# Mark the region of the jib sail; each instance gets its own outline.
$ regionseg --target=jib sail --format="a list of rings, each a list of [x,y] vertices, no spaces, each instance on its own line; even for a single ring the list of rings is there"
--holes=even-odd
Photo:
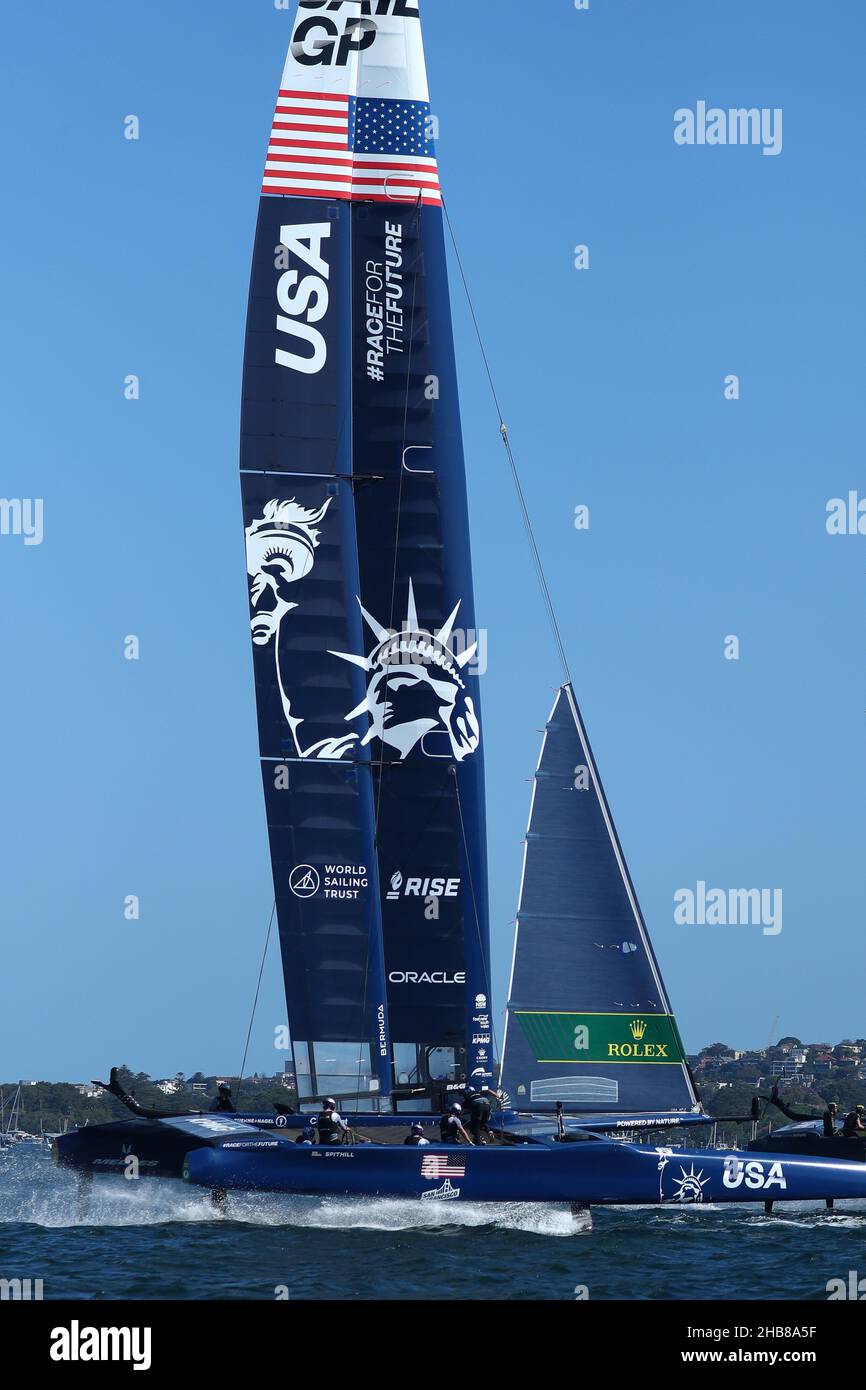
[[[525,851],[502,1070],[502,1083],[517,1109],[550,1110],[561,1100],[568,1110],[603,1112],[692,1109],[697,1103],[678,1031],[573,692],[568,684],[560,690],[547,725],[535,780]]]
[[[417,3],[408,0],[300,2],[273,122],[259,212],[247,332],[241,460],[260,746],[290,1027],[301,1093],[383,1091],[464,1077],[492,1081],[483,782],[478,670],[463,456],[446,273],[441,197]]]

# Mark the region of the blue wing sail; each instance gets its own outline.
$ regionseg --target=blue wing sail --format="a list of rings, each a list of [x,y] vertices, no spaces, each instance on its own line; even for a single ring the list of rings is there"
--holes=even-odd
[[[241,465],[260,749],[290,1027],[302,1094],[346,1093],[493,1075],[480,710],[464,466],[446,272],[442,206],[417,3],[384,0],[360,24],[352,6],[299,6],[274,115],[259,211],[247,331]]]

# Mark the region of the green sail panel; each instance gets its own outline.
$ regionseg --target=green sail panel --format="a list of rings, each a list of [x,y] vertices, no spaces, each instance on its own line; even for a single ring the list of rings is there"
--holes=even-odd
[[[673,1016],[664,1014],[642,1014],[633,1017],[616,1013],[604,1014],[514,1011],[513,1015],[517,1020],[537,1062],[573,1065],[602,1063],[616,1065],[655,1064],[680,1067],[685,1059],[681,1040]]]

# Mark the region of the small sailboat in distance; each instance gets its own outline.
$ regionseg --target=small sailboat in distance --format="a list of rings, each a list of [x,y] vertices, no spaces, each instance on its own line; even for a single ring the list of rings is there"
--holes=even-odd
[[[178,1174],[218,1195],[248,1188],[314,1195],[389,1195],[424,1201],[567,1201],[582,1205],[866,1197],[865,1165],[623,1143],[607,1134],[706,1124],[570,681],[565,680],[546,728],[527,835],[502,1077],[490,1143],[463,1147],[435,1142],[440,1110],[467,1087],[497,1099],[487,894],[483,748],[465,475],[446,266],[443,207],[417,0],[300,0],[270,133],[254,251],[244,372],[241,477],[260,753],[289,1023],[303,1115],[150,1115],[125,1099],[135,1118],[57,1139],[58,1159],[86,1172],[119,1171],[132,1153],[153,1174]],[[335,1096],[362,1142],[343,1145],[294,1142],[324,1097]],[[433,1130],[434,1142],[419,1148],[402,1143],[409,1120]]]

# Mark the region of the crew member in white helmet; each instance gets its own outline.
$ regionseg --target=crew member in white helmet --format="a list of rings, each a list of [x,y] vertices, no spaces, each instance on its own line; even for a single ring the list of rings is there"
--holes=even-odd
[[[462,1108],[459,1103],[453,1103],[440,1122],[440,1128],[441,1142],[447,1144],[458,1144],[462,1142],[469,1145],[473,1142],[463,1125],[461,1120]]]
[[[316,1122],[320,1144],[338,1146],[345,1142],[349,1134],[349,1127],[339,1114],[336,1108],[336,1101],[332,1098],[327,1098],[319,1115]]]

